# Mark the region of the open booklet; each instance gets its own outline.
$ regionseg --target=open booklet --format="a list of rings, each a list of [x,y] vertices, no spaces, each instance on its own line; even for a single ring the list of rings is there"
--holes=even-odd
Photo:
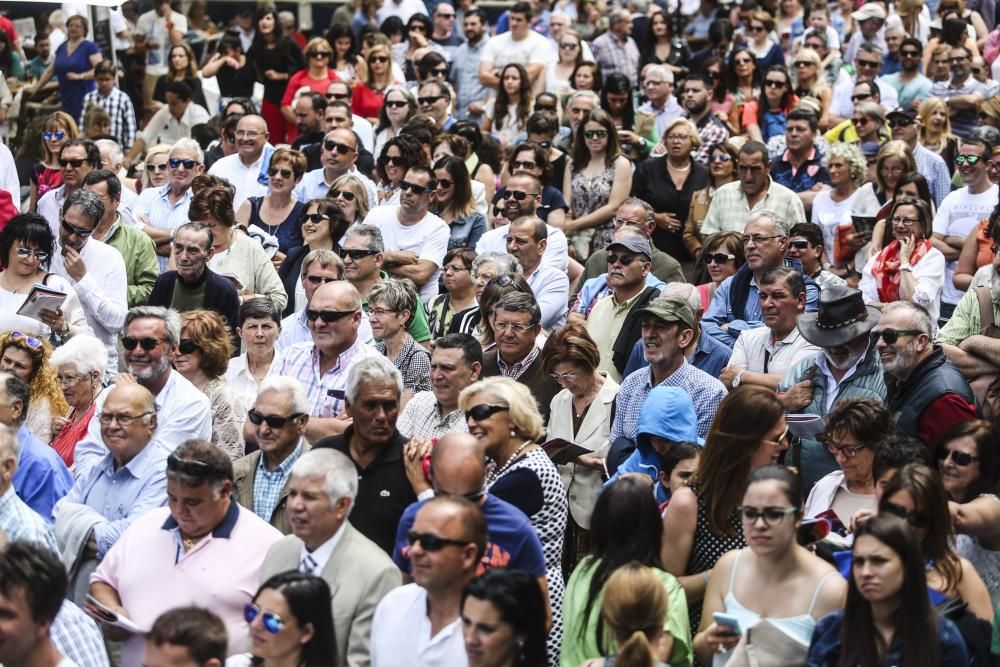
[[[791,433],[800,437],[814,437],[823,431],[825,423],[823,418],[817,415],[805,414],[787,414],[785,417],[787,425]]]
[[[41,321],[40,311],[44,309],[49,310],[54,312],[60,308],[67,297],[66,293],[59,290],[40,283],[35,283],[22,306],[18,309],[17,314]]]
[[[118,614],[100,602],[92,596],[88,594],[87,599],[88,604],[96,610],[96,614],[102,622],[112,626],[120,628],[134,634],[144,634],[142,629],[131,620]]]
[[[573,462],[580,456],[586,454],[592,454],[591,450],[561,438],[556,438],[547,441],[541,445],[543,449],[548,455],[551,461],[558,465],[567,464]]]

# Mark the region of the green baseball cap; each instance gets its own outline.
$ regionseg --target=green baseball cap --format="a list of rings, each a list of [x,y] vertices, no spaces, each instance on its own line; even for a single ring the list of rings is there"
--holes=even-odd
[[[695,326],[695,315],[688,303],[676,297],[664,297],[660,296],[652,300],[643,308],[636,310],[637,316],[649,315],[668,322],[679,322],[693,330]]]

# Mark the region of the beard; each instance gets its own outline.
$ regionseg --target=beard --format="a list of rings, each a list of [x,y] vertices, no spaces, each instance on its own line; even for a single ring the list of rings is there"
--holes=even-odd
[[[170,362],[165,358],[161,358],[159,362],[154,365],[150,365],[144,369],[136,370],[131,363],[127,365],[128,372],[134,376],[140,383],[147,381],[160,376],[169,368]]]
[[[824,350],[824,355],[826,358],[828,364],[835,369],[842,372],[850,369],[862,357],[866,350],[855,353],[853,353],[843,361],[838,363],[833,359]]]
[[[883,363],[884,372],[893,377],[901,379],[907,377],[916,364],[917,353],[914,345],[912,343],[898,349],[893,360],[887,363]]]

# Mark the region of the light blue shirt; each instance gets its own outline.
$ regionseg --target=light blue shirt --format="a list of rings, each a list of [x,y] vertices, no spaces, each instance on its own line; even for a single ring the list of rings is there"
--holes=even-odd
[[[33,510],[17,496],[12,483],[0,498],[0,528],[10,541],[25,540],[49,548],[54,554],[58,554],[59,550],[51,528],[42,517]]]
[[[255,473],[253,485],[253,493],[254,513],[264,520],[270,522],[275,509],[280,501],[282,492],[291,472],[292,467],[302,453],[302,440],[301,437],[294,451],[272,471],[267,470],[264,453],[259,458]]]
[[[730,306],[730,292],[733,279],[740,274],[727,278],[719,285],[708,309],[701,321],[703,333],[710,336],[732,348],[742,331],[763,326],[761,307],[759,297],[759,290],[754,278],[751,276],[745,308],[742,318],[736,316]],[[806,283],[806,312],[815,312],[818,307],[819,287],[811,281]],[[725,331],[720,326],[724,324],[728,325]]]
[[[480,83],[479,78],[479,66],[483,51],[489,39],[488,33],[482,37],[477,45],[473,45],[467,41],[455,49],[451,69],[451,74],[450,78],[456,90],[457,100],[455,107],[459,119],[480,120],[483,114],[475,115],[470,113],[467,108],[471,102],[479,101],[486,102],[491,96],[491,90]]]
[[[141,193],[133,209],[133,217],[138,224],[144,222],[155,228],[173,230],[188,222],[188,208],[193,195],[192,191],[189,187],[180,199],[172,205],[168,197],[171,186],[168,184],[158,188],[149,188]],[[161,272],[166,271],[168,257],[158,257]]]
[[[918,173],[922,174],[926,179],[936,207],[940,207],[943,200],[951,191],[951,175],[942,157],[924,147],[918,142],[912,153],[915,161]]]

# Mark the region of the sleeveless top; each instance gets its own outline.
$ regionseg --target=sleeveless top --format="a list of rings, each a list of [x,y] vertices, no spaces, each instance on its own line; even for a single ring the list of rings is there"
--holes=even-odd
[[[571,177],[571,201],[573,218],[580,218],[607,204],[613,183],[615,168],[615,160],[598,175],[593,178],[586,176],[580,172],[573,173]],[[609,220],[593,228],[594,234],[591,244],[591,252],[605,248],[613,241],[614,224]]]
[[[251,208],[248,222],[248,226],[255,225],[277,238],[280,251],[287,254],[289,249],[303,245],[303,240],[301,234],[301,228],[298,223],[305,208],[305,204],[297,201],[287,217],[277,225],[268,224],[260,216],[263,200],[262,196],[248,198]]]
[[[823,586],[827,579],[832,575],[839,575],[837,571],[831,571],[822,577],[817,585],[806,613],[784,618],[764,617],[767,621],[791,639],[806,647],[810,645],[816,622],[812,614]],[[744,607],[736,598],[733,591],[736,573],[742,553],[742,549],[737,555],[734,561],[729,580],[729,588],[724,600],[726,613],[736,616],[739,620],[740,626],[744,631],[754,625],[762,618],[760,614]],[[713,667],[719,667],[724,666],[729,658],[729,651],[714,654]]]

